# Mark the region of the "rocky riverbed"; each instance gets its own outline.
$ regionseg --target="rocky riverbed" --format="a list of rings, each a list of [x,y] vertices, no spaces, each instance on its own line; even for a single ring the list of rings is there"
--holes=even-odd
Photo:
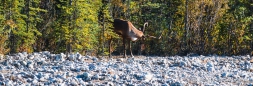
[[[37,52],[29,54],[25,52],[11,55],[4,55],[0,56],[0,85],[4,85],[8,86],[17,85],[29,86],[38,85],[56,85],[65,86],[71,85],[75,86],[80,85],[96,85],[103,86],[107,85],[116,86],[136,86],[134,85],[143,86],[157,85],[160,86],[174,86],[197,85],[209,85],[213,86],[220,85],[228,85],[253,86],[253,57],[248,55],[244,56],[204,56],[200,55],[182,56],[158,57],[151,57],[137,56],[133,58],[97,58],[93,56],[83,56],[78,53],[72,54],[67,57],[64,53],[58,54],[52,54],[49,52],[45,51],[43,52]]]

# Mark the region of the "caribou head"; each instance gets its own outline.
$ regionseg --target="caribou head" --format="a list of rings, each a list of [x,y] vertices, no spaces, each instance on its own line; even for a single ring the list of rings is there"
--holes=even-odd
[[[126,42],[127,40],[129,44],[129,48],[132,58],[133,56],[131,48],[131,43],[129,42],[133,41],[137,41],[139,39],[143,40],[148,37],[151,38],[153,38],[160,39],[162,35],[161,33],[160,37],[156,38],[158,37],[148,35],[144,35],[145,27],[148,26],[148,22],[144,23],[143,28],[140,30],[136,29],[130,21],[128,21],[120,19],[114,19],[113,25],[114,27],[114,32],[121,36],[123,39],[124,55],[124,57],[127,57],[126,52]]]

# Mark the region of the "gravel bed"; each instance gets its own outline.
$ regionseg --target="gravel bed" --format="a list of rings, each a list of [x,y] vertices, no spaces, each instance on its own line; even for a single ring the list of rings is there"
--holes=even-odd
[[[202,85],[215,86],[226,85],[253,86],[253,57],[248,55],[242,56],[207,56],[197,55],[181,56],[159,57],[155,57],[137,56],[133,58],[97,58],[93,56],[84,56],[78,53],[72,54],[67,57],[65,54],[52,54],[47,51],[42,52],[35,52],[29,54],[25,52],[11,55],[0,55],[0,85],[13,86],[21,86],[48,85],[52,85],[67,86],[71,85],[76,86],[78,85],[105,86],[109,85],[114,86],[148,86],[152,85],[165,86],[182,86],[197,85],[204,86]]]

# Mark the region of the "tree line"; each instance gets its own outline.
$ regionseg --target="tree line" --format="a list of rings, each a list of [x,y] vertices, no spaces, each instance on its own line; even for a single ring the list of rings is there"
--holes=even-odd
[[[238,55],[253,54],[253,9],[252,0],[94,0],[24,0],[0,0],[0,54],[7,54],[21,52],[30,52],[49,51],[55,53],[65,52],[63,53],[79,52],[83,54],[102,55],[108,55],[111,50],[114,55],[122,55],[122,39],[112,31],[112,22],[114,18],[119,18],[131,21],[137,28],[141,28],[144,22],[149,22],[149,26],[145,29],[145,34],[157,36],[163,32],[163,36],[160,40],[154,39],[146,39],[144,43],[137,42],[133,42],[133,53],[138,55],[141,43],[145,45],[145,49],[140,53],[146,55],[161,55],[165,56],[172,55],[186,55],[190,53],[208,55],[212,54],[221,55]],[[109,51],[109,44],[111,44],[112,49]]]

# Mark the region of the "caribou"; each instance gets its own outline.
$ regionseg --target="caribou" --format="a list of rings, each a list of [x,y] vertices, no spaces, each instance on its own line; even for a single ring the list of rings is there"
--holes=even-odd
[[[162,35],[161,33],[160,37],[157,37],[148,35],[144,35],[145,27],[149,26],[148,25],[148,22],[145,22],[143,26],[143,28],[141,28],[141,30],[136,29],[130,21],[119,19],[114,19],[113,24],[114,29],[113,27],[113,29],[116,34],[120,35],[123,39],[123,50],[124,48],[123,53],[125,58],[127,58],[126,51],[126,41],[128,41],[130,53],[132,58],[133,57],[134,57],[132,53],[131,45],[131,41],[138,41],[136,40],[141,39],[142,42],[145,38],[149,37],[150,38],[160,39]],[[111,50],[110,53],[111,54]],[[109,56],[111,57],[111,55]]]

